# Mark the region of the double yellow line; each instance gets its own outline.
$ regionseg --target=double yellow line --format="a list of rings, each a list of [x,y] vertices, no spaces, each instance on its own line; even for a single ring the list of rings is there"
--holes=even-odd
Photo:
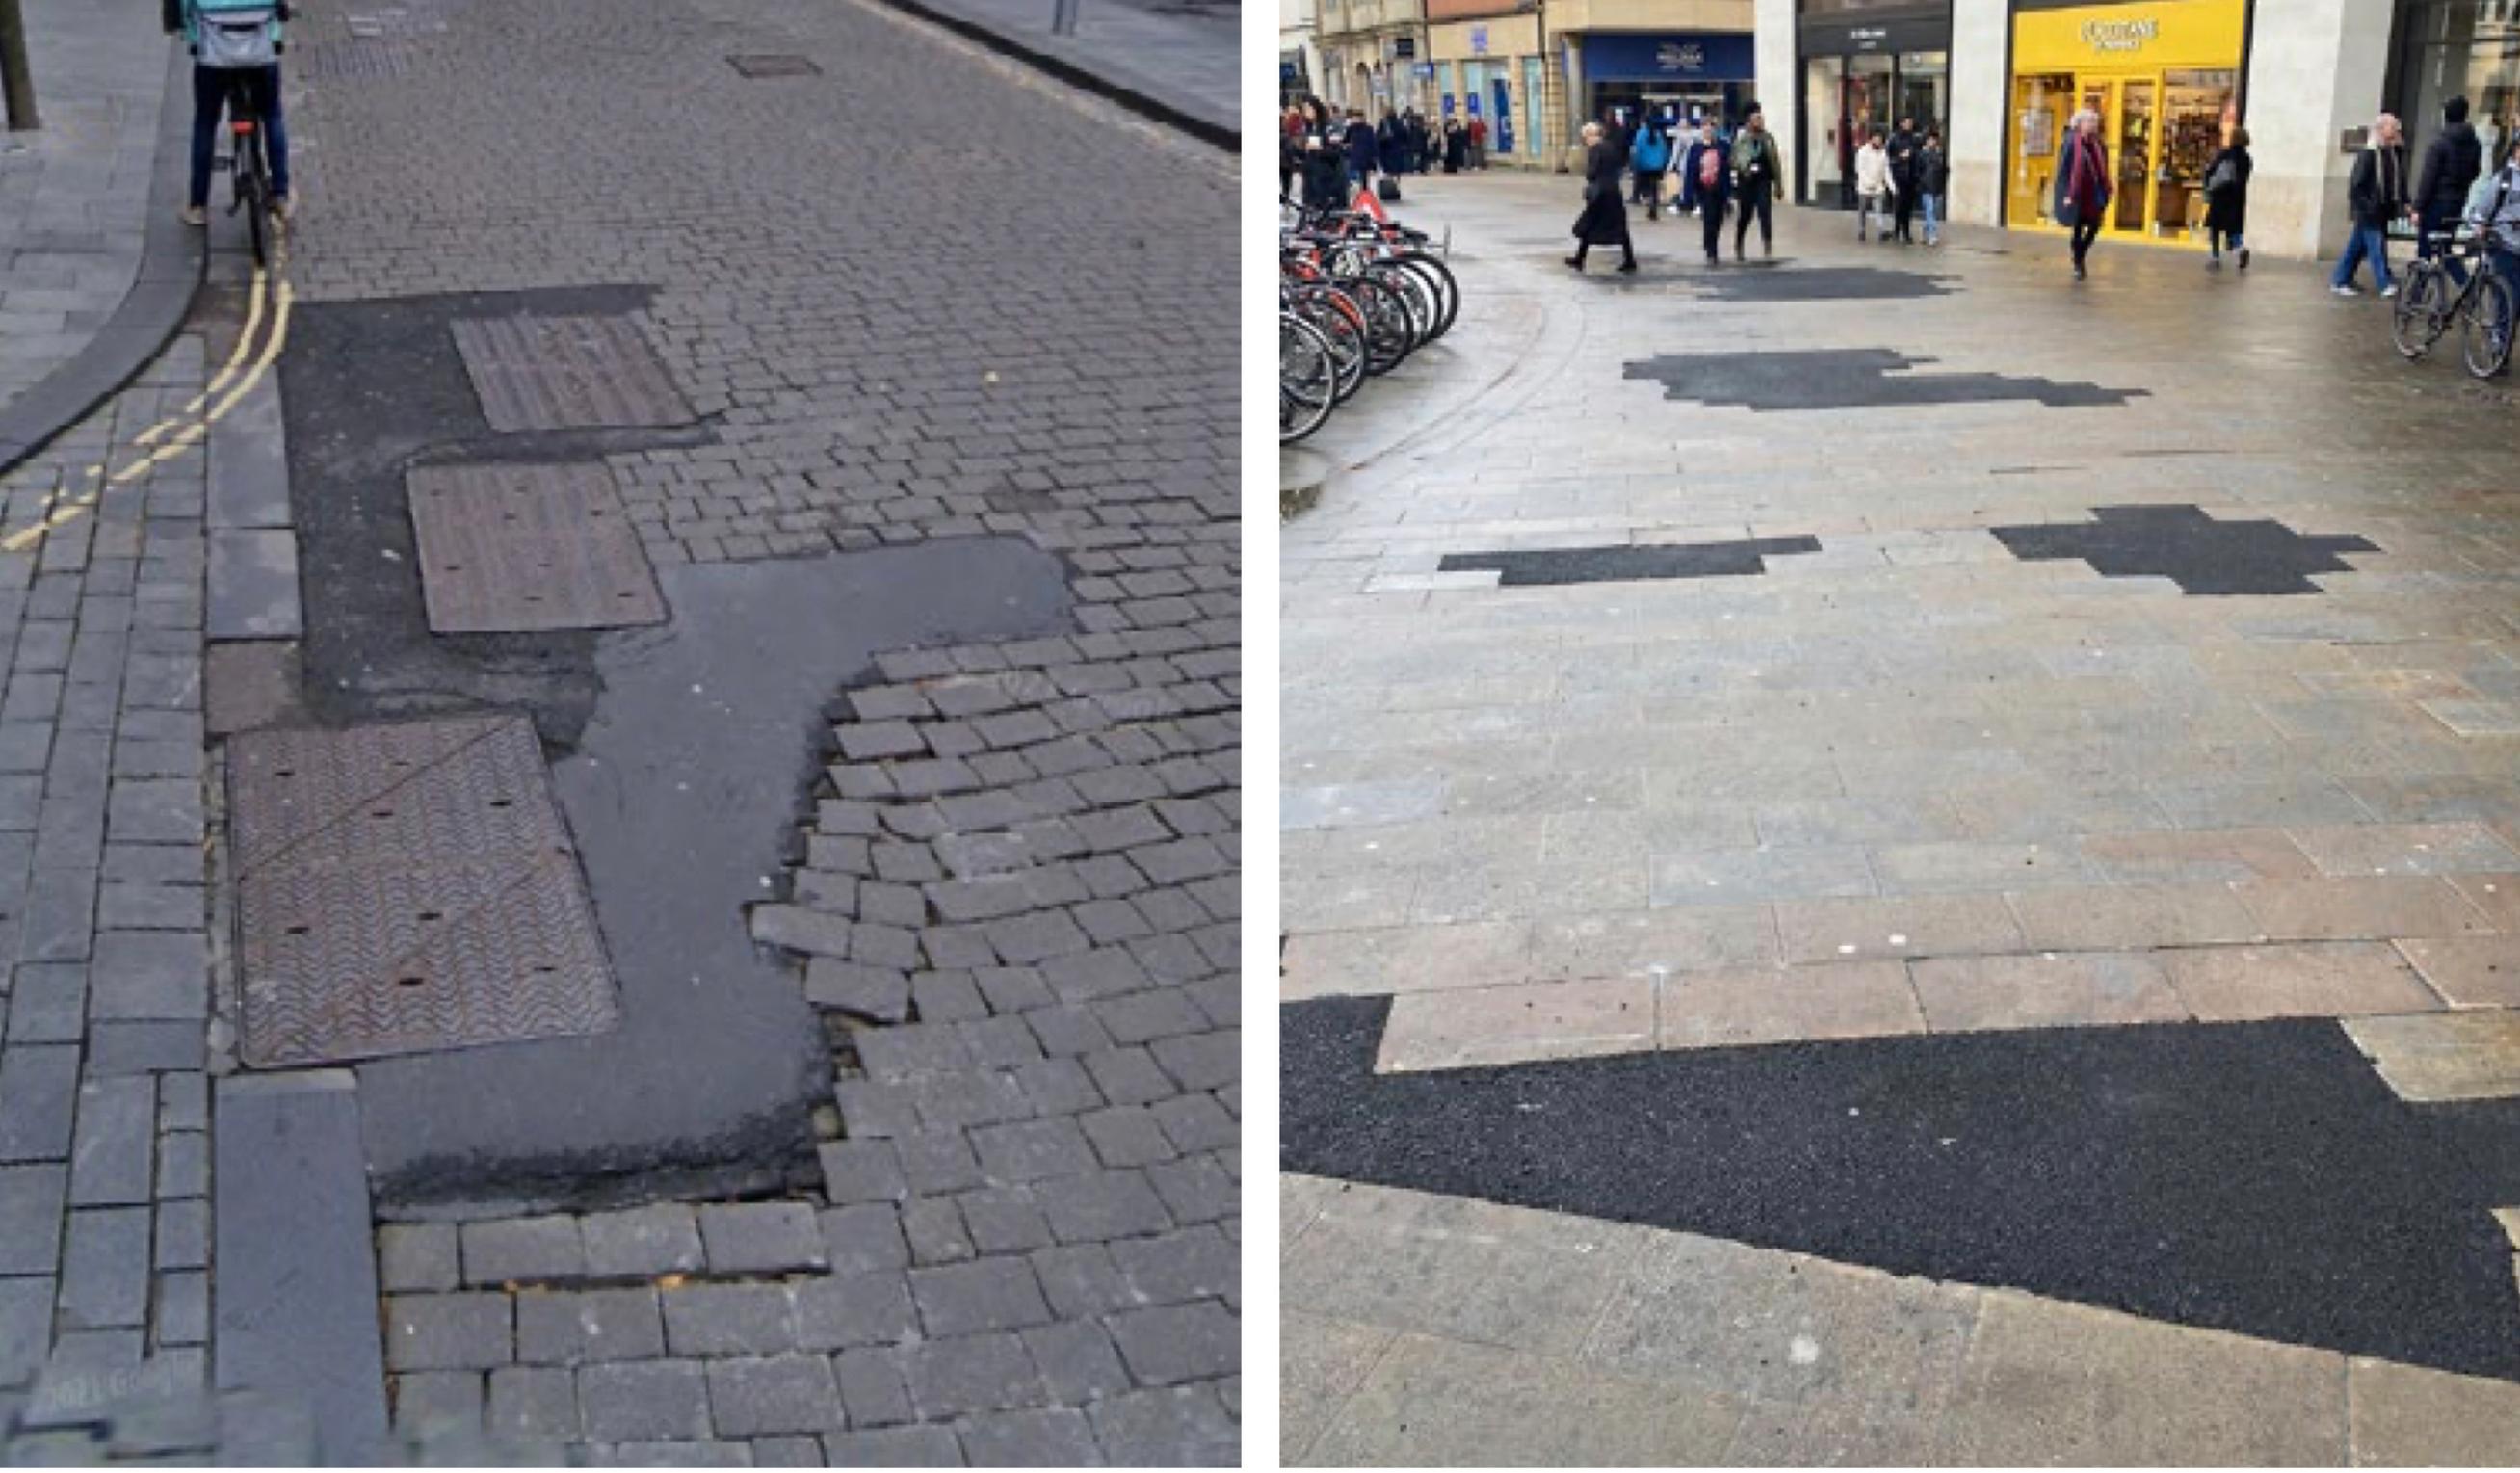
[[[75,495],[68,495],[68,484],[58,485],[48,499],[48,513],[41,522],[0,539],[0,552],[24,552],[60,527],[90,513],[109,488],[134,481],[203,440],[211,424],[226,415],[258,384],[284,348],[293,302],[293,289],[285,279],[273,284],[263,267],[255,267],[250,283],[247,320],[229,359],[203,389],[176,413],[133,435],[128,449],[147,452],[114,469],[111,452],[106,462],[86,469],[79,480],[95,483]]]

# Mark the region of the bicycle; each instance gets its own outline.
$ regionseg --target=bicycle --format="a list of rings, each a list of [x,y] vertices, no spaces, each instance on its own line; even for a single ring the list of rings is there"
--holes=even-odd
[[[2411,361],[2422,357],[2456,319],[2461,325],[2462,358],[2468,374],[2480,379],[2491,379],[2507,367],[2512,351],[2515,305],[2512,283],[2494,265],[2485,233],[2432,232],[2425,240],[2441,248],[2410,263],[2392,314],[2392,341],[2402,356]],[[2467,264],[2466,281],[2454,288],[2451,262],[2453,256]]]
[[[264,139],[248,72],[238,70],[229,76],[227,106],[231,138],[232,201],[228,213],[246,212],[253,260],[258,267],[268,265],[268,231],[273,212],[273,196]]]

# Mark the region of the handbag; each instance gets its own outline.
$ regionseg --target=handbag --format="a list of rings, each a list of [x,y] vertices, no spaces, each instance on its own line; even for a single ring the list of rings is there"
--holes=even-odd
[[[2204,182],[2204,192],[2210,196],[2222,195],[2231,189],[2237,183],[2237,170],[2235,160],[2228,154],[2218,159],[2210,170]]]

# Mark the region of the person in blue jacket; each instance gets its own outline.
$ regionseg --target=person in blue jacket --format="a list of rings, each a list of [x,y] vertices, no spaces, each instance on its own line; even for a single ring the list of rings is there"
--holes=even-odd
[[[1649,220],[1658,220],[1662,182],[1670,167],[1673,144],[1660,113],[1648,113],[1631,151],[1630,163],[1633,179],[1632,201],[1645,204]]]
[[[279,59],[290,6],[275,0],[161,0],[161,20],[167,34],[181,33],[194,57],[193,78],[194,110],[188,199],[181,215],[187,225],[204,225],[217,130],[234,82],[241,82],[262,126],[272,188],[274,212],[285,218],[291,213],[291,175]]]

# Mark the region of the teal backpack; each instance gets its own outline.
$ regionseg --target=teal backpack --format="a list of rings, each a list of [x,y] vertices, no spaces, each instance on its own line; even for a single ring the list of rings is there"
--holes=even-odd
[[[199,65],[209,69],[257,69],[277,65],[281,50],[284,8],[273,0],[186,0],[192,19],[192,44]]]

